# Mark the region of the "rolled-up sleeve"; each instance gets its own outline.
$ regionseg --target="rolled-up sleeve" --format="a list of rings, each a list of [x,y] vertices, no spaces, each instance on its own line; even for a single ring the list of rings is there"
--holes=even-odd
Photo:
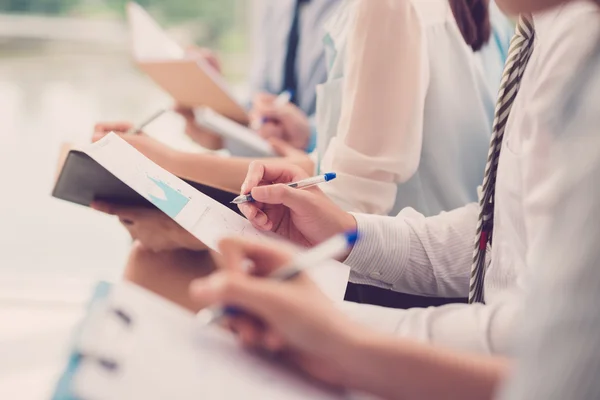
[[[394,206],[398,184],[406,181],[413,176],[419,165],[422,142],[423,114],[428,78],[428,65],[420,19],[408,0],[359,0],[348,37],[341,114],[335,137],[331,141],[322,160],[321,169],[335,171],[339,177],[325,187],[324,191],[346,210],[374,214],[388,214]]]

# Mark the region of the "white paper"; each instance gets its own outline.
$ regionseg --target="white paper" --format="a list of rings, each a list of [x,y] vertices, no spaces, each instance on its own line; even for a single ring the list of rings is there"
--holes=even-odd
[[[160,400],[167,399],[195,400],[200,399],[299,399],[337,399],[347,397],[338,392],[333,393],[313,384],[279,364],[244,351],[228,333],[216,327],[199,327],[194,315],[136,286],[127,283],[114,286],[108,298],[103,302],[106,309],[116,308],[131,316],[131,324],[124,332],[132,338],[128,343],[130,347],[122,357],[117,357],[118,372],[111,377],[95,363],[83,363],[76,373],[73,386],[75,394],[83,398],[96,398],[105,400],[130,399]],[[87,342],[107,340],[101,331],[95,334],[87,330]],[[94,325],[102,325],[102,320],[97,320]],[[104,317],[111,318],[107,311]]]
[[[211,249],[216,250],[220,239],[235,235],[256,240],[264,240],[265,235],[254,228],[247,220],[221,204],[197,190],[182,180],[155,164],[116,134],[111,133],[83,150],[92,158],[114,175],[173,219]],[[308,274],[332,300],[339,301],[343,299],[349,276],[349,267],[332,260],[309,270]]]
[[[133,56],[138,60],[166,60],[183,59],[185,56],[185,52],[176,42],[171,39],[157,23],[142,7],[135,3],[131,2],[127,4],[127,13],[131,31]]]
[[[198,124],[224,137],[240,143],[266,156],[277,156],[271,145],[254,131],[229,119],[214,111],[208,108],[200,108],[195,111],[195,119]]]

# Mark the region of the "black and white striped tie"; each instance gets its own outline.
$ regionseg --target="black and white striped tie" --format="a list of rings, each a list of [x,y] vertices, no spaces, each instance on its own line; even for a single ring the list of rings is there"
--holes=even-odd
[[[469,303],[484,302],[484,283],[486,271],[486,254],[488,245],[492,243],[494,208],[495,185],[501,148],[507,122],[515,99],[519,90],[522,78],[532,53],[535,35],[533,21],[530,15],[522,15],[517,25],[515,34],[511,42],[497,101],[493,130],[486,166],[482,188],[482,195],[480,201],[480,211],[476,233],[469,291]]]

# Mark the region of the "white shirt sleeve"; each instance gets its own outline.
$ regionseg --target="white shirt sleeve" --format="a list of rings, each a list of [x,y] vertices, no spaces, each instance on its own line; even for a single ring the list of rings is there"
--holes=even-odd
[[[478,203],[472,203],[467,206],[427,218],[410,208],[404,209],[396,218],[361,214],[355,214],[360,239],[345,262],[354,272],[371,279],[374,285],[401,292],[421,295],[443,297],[467,297],[475,231],[478,215]]]
[[[440,307],[416,308],[405,310],[401,310],[347,302],[342,303],[339,307],[353,320],[368,327],[384,333],[412,339],[457,350],[487,354],[511,354],[513,342],[515,322],[521,312],[522,301],[520,292],[514,292],[506,293],[503,300],[488,305],[478,304],[452,304]]]
[[[346,210],[374,214],[387,214],[394,206],[398,184],[406,181],[413,176],[418,167],[421,153],[424,105],[428,82],[428,66],[423,34],[419,18],[409,1],[401,0],[360,0],[357,4],[348,39],[344,75],[342,109],[336,137],[332,139],[323,157],[321,170],[335,171],[339,177],[323,187],[324,191]]]

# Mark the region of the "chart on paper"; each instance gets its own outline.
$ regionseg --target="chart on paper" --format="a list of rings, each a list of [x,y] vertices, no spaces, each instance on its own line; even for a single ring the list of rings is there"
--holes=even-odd
[[[148,198],[154,205],[170,217],[174,219],[177,217],[189,202],[190,198],[182,194],[181,191],[175,189],[165,182],[157,178],[155,178],[147,174],[146,176],[150,184],[147,192]]]

